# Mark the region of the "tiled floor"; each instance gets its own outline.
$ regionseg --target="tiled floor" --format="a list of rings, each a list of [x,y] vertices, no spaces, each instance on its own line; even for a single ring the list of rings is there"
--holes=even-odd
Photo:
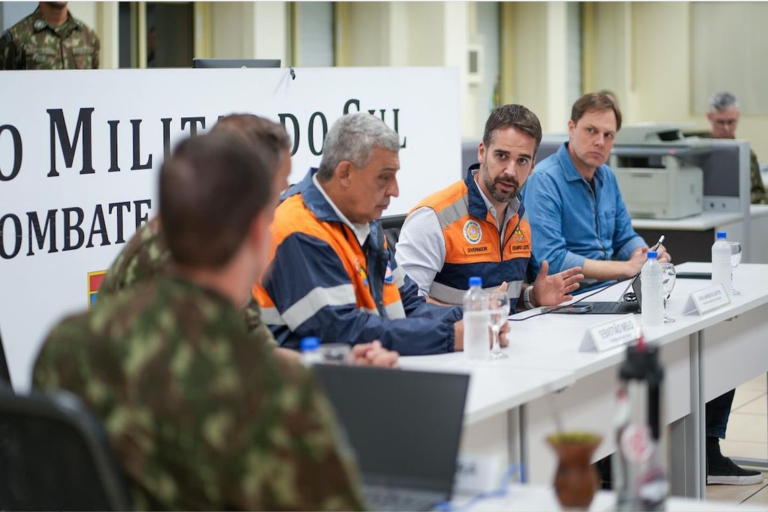
[[[766,383],[766,376],[761,376],[737,388],[727,431],[727,439],[721,442],[721,449],[726,456],[768,459],[768,393]],[[768,510],[768,472],[766,472],[763,483],[751,486],[729,486],[715,485],[707,486],[707,498],[721,500],[735,501],[753,506],[765,506]]]

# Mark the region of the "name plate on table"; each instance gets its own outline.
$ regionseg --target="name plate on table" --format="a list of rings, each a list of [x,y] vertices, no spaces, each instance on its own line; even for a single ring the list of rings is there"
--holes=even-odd
[[[630,314],[613,320],[598,324],[588,329],[585,335],[580,348],[582,352],[595,350],[600,352],[621,346],[637,339],[640,328],[636,315]]]
[[[494,491],[497,487],[499,482],[504,475],[505,469],[505,464],[499,456],[485,454],[471,453],[465,453],[458,456],[454,493],[472,495]]]
[[[684,310],[684,314],[689,314],[698,312],[700,316],[731,303],[731,299],[721,284],[718,285],[706,288],[692,293],[687,302]]]

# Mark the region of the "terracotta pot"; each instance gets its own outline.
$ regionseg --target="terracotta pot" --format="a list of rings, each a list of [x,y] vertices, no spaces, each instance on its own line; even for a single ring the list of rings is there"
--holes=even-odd
[[[569,441],[567,434],[558,436],[550,436],[547,440],[557,454],[559,460],[554,482],[555,491],[560,505],[565,509],[588,509],[599,486],[599,477],[591,462],[592,455],[603,439],[595,435],[590,440]]]

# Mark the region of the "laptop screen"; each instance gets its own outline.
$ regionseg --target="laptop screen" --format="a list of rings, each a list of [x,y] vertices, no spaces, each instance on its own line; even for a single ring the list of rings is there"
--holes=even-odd
[[[317,365],[312,368],[336,411],[339,422],[343,425],[366,484],[410,488],[444,493],[449,497],[452,490],[463,422],[464,410],[469,381],[469,375],[435,373],[346,366]]]

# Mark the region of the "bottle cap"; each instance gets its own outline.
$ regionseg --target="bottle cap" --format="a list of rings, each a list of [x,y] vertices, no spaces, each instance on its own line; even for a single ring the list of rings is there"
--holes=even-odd
[[[650,259],[657,259],[658,255],[659,254],[655,251],[649,251],[647,254],[647,258]]]
[[[621,380],[635,380],[646,379],[653,382],[659,382],[663,377],[664,372],[658,357],[658,346],[645,344],[631,345],[627,347],[626,354],[626,358],[621,367],[619,372]]]
[[[727,233],[723,231],[718,231],[716,234],[716,239],[726,239],[726,237]]]
[[[476,277],[470,277],[469,280],[469,286],[472,287],[476,286],[478,287],[482,287],[482,279],[483,278],[479,277],[474,276]]]
[[[306,337],[301,340],[300,348],[302,352],[304,352],[318,349],[320,345],[320,339],[316,337]]]

